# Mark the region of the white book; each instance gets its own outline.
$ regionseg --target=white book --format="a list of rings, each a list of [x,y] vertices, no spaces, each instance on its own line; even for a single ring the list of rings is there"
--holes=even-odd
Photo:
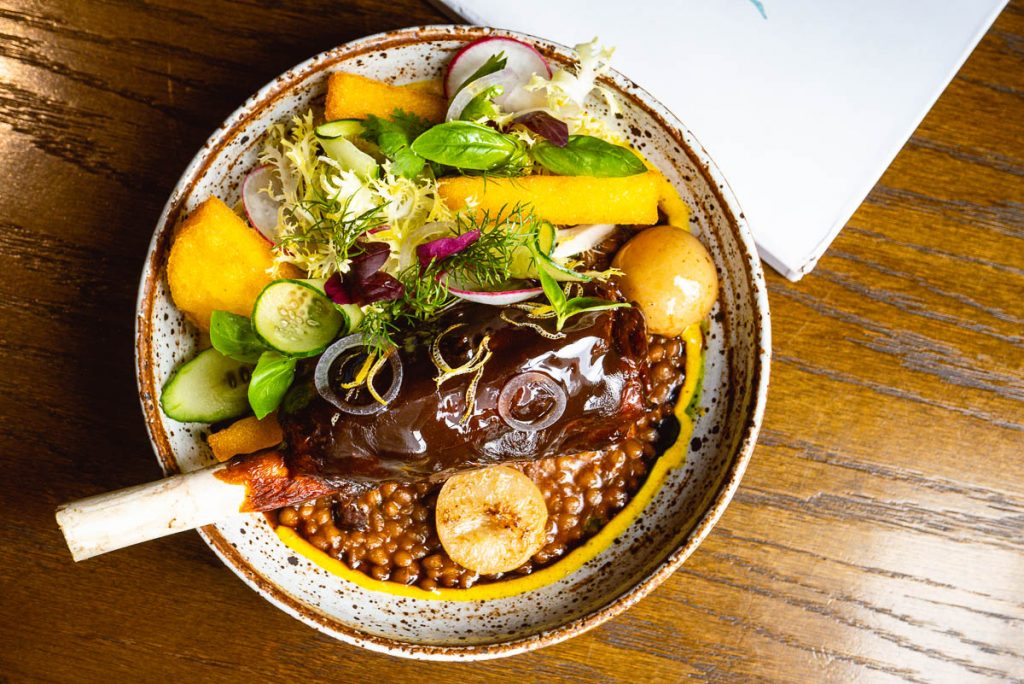
[[[877,181],[1005,5],[1007,0],[706,0],[514,0],[442,0],[453,12],[473,23],[521,31],[571,45],[599,36],[603,44],[617,47],[612,66],[645,88],[677,115],[703,145],[728,180],[750,224],[764,261],[793,281],[808,273]]]

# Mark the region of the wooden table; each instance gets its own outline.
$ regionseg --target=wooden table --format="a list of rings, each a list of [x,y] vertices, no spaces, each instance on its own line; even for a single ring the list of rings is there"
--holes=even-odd
[[[507,680],[835,680],[982,681],[1024,677],[1024,165],[1024,1],[1012,2],[812,275],[795,285],[769,273],[775,344],[772,388],[760,443],[735,501],[706,542],[669,581],[622,617],[570,642],[530,654],[479,665],[416,664],[358,650],[321,635],[273,608],[226,570],[194,533],[181,535],[74,566],[52,519],[58,502],[158,477],[136,400],[131,354],[136,283],[155,220],[178,175],[212,129],[263,82],[314,53],[362,35],[445,18],[421,2],[135,2],[7,2],[0,11],[0,260],[0,450],[5,465],[0,491],[6,522],[0,529],[0,681],[396,681],[402,674],[461,682]]]

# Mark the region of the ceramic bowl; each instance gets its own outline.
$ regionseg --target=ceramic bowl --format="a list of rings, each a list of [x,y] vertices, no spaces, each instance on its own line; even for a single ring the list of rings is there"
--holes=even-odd
[[[604,622],[634,604],[668,577],[696,548],[722,513],[738,485],[754,446],[766,398],[770,352],[768,307],[762,270],[746,222],[724,178],[692,134],[657,100],[623,76],[611,72],[602,83],[617,94],[623,107],[618,122],[635,147],[664,172],[693,210],[692,227],[709,248],[721,278],[721,296],[712,317],[702,405],[707,412],[697,423],[686,465],[675,470],[637,520],[614,543],[574,573],[553,584],[508,598],[475,602],[454,602],[397,597],[361,588],[323,570],[284,547],[262,516],[246,515],[201,529],[201,536],[228,567],[271,603],[311,626],[348,643],[389,654],[423,659],[468,660],[506,656],[562,641]],[[205,441],[207,426],[177,423],[162,415],[157,402],[159,390],[173,368],[194,354],[199,336],[171,302],[164,274],[173,229],[182,217],[212,193],[232,204],[238,199],[240,181],[256,159],[261,135],[269,124],[322,105],[328,73],[339,69],[401,84],[440,76],[448,57],[464,43],[488,35],[519,37],[532,43],[554,64],[572,64],[572,50],[550,42],[506,31],[453,25],[411,28],[363,38],[321,54],[284,73],[251,97],[213,134],[186,169],[162,213],[149,250],[139,292],[136,327],[137,376],[146,423],[160,464],[167,473],[193,470],[213,462]]]

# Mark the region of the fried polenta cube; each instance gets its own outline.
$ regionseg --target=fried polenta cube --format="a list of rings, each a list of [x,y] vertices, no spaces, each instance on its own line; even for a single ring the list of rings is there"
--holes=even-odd
[[[249,316],[257,296],[272,279],[268,272],[274,262],[270,246],[257,231],[251,228],[220,199],[212,196],[191,212],[177,231],[167,264],[167,276],[172,298],[177,306],[193,322],[204,330],[209,330],[211,313],[216,309]]]
[[[623,177],[598,177],[541,175],[504,179],[464,176],[443,179],[439,184],[439,193],[451,210],[462,210],[471,199],[479,210],[494,212],[520,204],[532,206],[536,215],[555,224],[564,225],[603,223],[652,225],[658,222],[659,183],[654,171]]]
[[[398,86],[346,72],[335,72],[329,76],[325,110],[326,121],[355,118],[362,119],[371,114],[388,119],[396,109],[417,115],[431,122],[440,122],[444,120],[448,105],[444,98],[430,92],[421,85]]]
[[[217,460],[223,462],[237,455],[252,453],[277,446],[283,441],[283,433],[275,413],[271,414],[260,420],[254,416],[250,416],[237,421],[228,427],[210,435],[208,442]]]

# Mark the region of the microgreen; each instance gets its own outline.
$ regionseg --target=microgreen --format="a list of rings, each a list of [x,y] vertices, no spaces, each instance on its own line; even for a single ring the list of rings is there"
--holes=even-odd
[[[363,137],[377,143],[381,152],[392,161],[391,170],[393,174],[407,178],[414,178],[422,172],[425,165],[425,159],[413,151],[410,146],[414,140],[432,125],[420,116],[395,109],[389,120],[370,114],[364,122]]]
[[[507,60],[503,51],[489,57],[471,76],[464,81],[454,93],[451,93],[450,97],[454,98],[456,94],[464,88],[470,83],[482,77],[501,70],[505,68],[507,64]]]
[[[556,317],[556,330],[561,331],[567,320],[573,316],[584,313],[619,308],[629,307],[630,303],[622,302],[615,302],[596,297],[581,296],[569,297],[557,281],[542,268],[538,270],[542,288]]]
[[[476,287],[499,287],[509,280],[518,255],[532,242],[537,230],[538,220],[528,206],[518,204],[509,209],[503,207],[496,212],[480,211],[457,216],[453,236],[477,230],[480,236],[461,250],[443,259],[431,261],[425,266],[417,262],[396,275],[404,288],[404,295],[393,301],[375,303],[365,309],[361,329],[371,353],[382,353],[395,346],[394,336],[400,329],[412,327],[434,318],[459,300],[448,290],[448,282],[466,284]]]

